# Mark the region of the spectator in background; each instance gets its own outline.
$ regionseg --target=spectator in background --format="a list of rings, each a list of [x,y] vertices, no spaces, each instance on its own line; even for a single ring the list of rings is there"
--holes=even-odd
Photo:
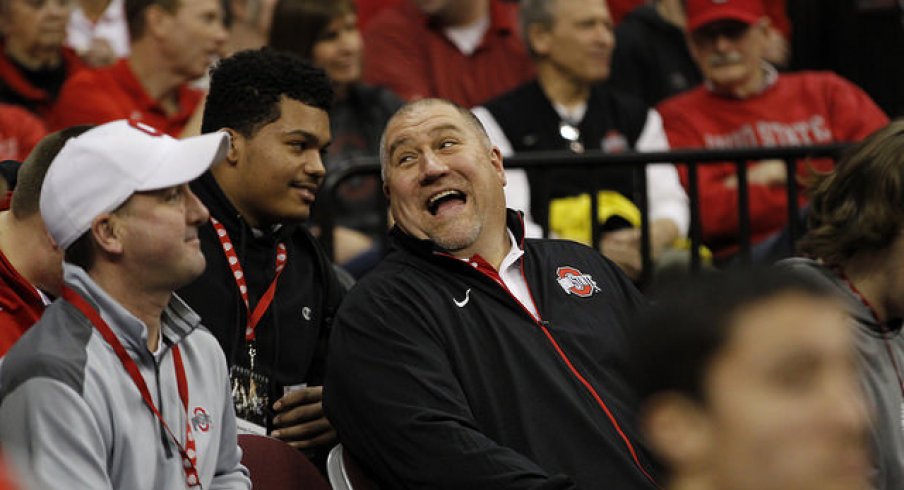
[[[631,332],[633,365],[642,407],[638,417],[651,449],[665,463],[665,490],[715,490],[738,489],[775,490],[869,490],[867,437],[868,411],[858,379],[858,368],[849,318],[829,289],[776,270],[745,270],[699,276],[680,282],[657,296],[651,309]],[[900,409],[896,407],[896,432],[900,435]]]
[[[904,116],[904,66],[901,62],[904,57],[904,3],[893,0],[868,1],[860,0],[788,0],[788,12],[794,27],[791,45],[791,67],[800,70],[831,70],[851,80],[866,91],[886,113],[893,117]]]
[[[783,45],[787,50],[787,40],[791,38],[791,24],[788,17],[786,3],[789,0],[763,0],[764,7],[774,26],[778,35],[782,42],[774,46],[779,49]],[[658,0],[609,0],[608,2],[615,24],[619,25],[626,17],[633,10],[640,7],[646,3],[656,2]],[[687,0],[680,0],[684,3]]]
[[[800,249],[810,258],[794,258],[779,262],[782,266],[825,284],[843,299],[843,304],[854,321],[852,325],[863,369],[863,383],[872,406],[873,489],[892,490],[904,487],[904,429],[900,423],[904,403],[904,336],[901,331],[904,311],[904,284],[901,279],[904,269],[904,121],[895,121],[848,150],[833,172],[819,176],[811,190],[810,229],[799,243]]]
[[[410,102],[392,117],[381,140],[385,190],[395,222],[390,254],[354,287],[340,309],[331,339],[324,403],[345,447],[375,475],[385,489],[585,489],[608,485],[623,490],[656,488],[634,426],[634,395],[624,379],[626,322],[644,300],[619,269],[593,250],[575,242],[525,239],[521,220],[515,212],[505,210],[503,157],[468,110],[439,98]]]
[[[128,56],[130,49],[128,26],[126,21],[124,0],[78,0],[71,14],[67,28],[66,44],[77,52],[82,59],[91,66],[103,66],[111,64],[120,58]]]
[[[780,74],[763,59],[770,35],[770,20],[765,15],[761,0],[727,0],[718,4],[708,0],[688,0],[687,15],[690,49],[707,82],[694,89],[665,100],[658,106],[672,148],[731,148],[811,145],[859,140],[887,123],[887,117],[862,90],[834,74],[819,72]],[[733,162],[719,165],[703,165],[698,168],[702,230],[703,239],[717,257],[725,258],[738,250],[737,180]],[[751,242],[767,249],[787,221],[786,172],[784,161],[769,160],[748,163]],[[797,175],[804,178],[812,169],[826,170],[832,167],[831,161],[819,160],[798,165]],[[681,167],[682,181],[687,186],[687,169]],[[801,194],[799,205],[804,205],[807,199]],[[763,250],[757,254],[767,255],[769,250]]]
[[[367,82],[387,87],[407,100],[429,97],[441,97],[469,107],[479,104],[512,88],[529,79],[533,74],[533,67],[521,41],[516,24],[518,4],[499,0],[405,0],[397,5],[385,8],[368,25],[364,32],[364,78]]]
[[[475,109],[477,115],[504,156],[540,150],[562,150],[580,153],[587,149],[613,153],[635,149],[642,151],[668,150],[668,146],[659,115],[637,98],[610,89],[600,83],[607,79],[614,39],[611,20],[604,0],[522,0],[521,27],[537,68],[537,78]],[[527,187],[523,171],[508,170],[507,203],[511,208],[527,210],[543,224],[548,216],[550,234],[590,244],[592,232],[589,195],[574,198],[589,180],[601,191],[600,202],[615,202],[601,216],[604,233],[598,246],[601,252],[621,266],[632,279],[639,279],[642,270],[639,219],[630,217],[640,215],[632,200],[634,186],[632,169],[616,167],[588,176],[588,169],[565,170],[555,169],[554,177],[546,182],[543,172],[527,171]],[[686,196],[673,164],[657,164],[649,167],[646,172],[651,229],[651,241],[654,260],[687,232],[689,219]],[[546,203],[537,189],[545,185],[554,201]],[[633,212],[609,212],[613,209],[626,208]]]
[[[228,56],[242,50],[253,49],[258,49],[266,45],[273,18],[273,13],[277,0],[221,0],[227,13],[229,36],[225,46],[223,55]]]
[[[209,65],[221,52],[227,36],[223,21],[223,11],[219,0],[125,0],[126,16],[129,26],[132,45],[130,55],[110,66],[94,70],[86,70],[66,82],[55,106],[51,124],[52,128],[60,128],[76,124],[90,123],[95,124],[124,118],[142,122],[172,136],[179,136],[186,132],[197,132],[197,127],[192,125],[192,116],[199,123],[201,102],[204,96],[202,91],[191,87],[188,83],[204,75]]]
[[[199,316],[172,292],[204,271],[205,261],[197,239],[197,229],[209,215],[187,183],[225,155],[230,143],[224,133],[177,141],[143,124],[121,120],[94,128],[69,140],[50,166],[43,182],[40,200],[41,215],[53,240],[64,251],[63,282],[60,298],[48,307],[38,323],[25,334],[4,357],[0,371],[0,440],[11,467],[37,488],[51,490],[77,488],[157,489],[194,488],[247,490],[252,487],[238,448],[224,357],[214,338],[201,324]]]
[[[322,412],[321,401],[327,337],[343,291],[323,250],[303,225],[325,173],[321,157],[330,140],[328,113],[333,94],[326,74],[294,55],[266,48],[240,52],[219,62],[211,71],[211,83],[203,120],[202,132],[225,131],[231,135],[231,147],[225,158],[192,184],[192,188],[210,210],[212,220],[198,229],[202,247],[209,265],[199,278],[178,292],[200,313],[225,352],[230,369],[234,400],[242,431],[268,433],[300,449],[324,456],[335,440],[335,433]]]
[[[631,12],[616,27],[616,48],[613,56],[611,76],[609,82],[612,86],[641,97],[649,105],[654,106],[666,98],[699,85],[702,81],[702,76],[690,53],[685,37],[686,18],[684,8],[685,0],[652,0],[649,4],[641,5]],[[773,20],[768,27],[766,45],[763,56],[770,63],[782,67],[787,66],[789,53],[788,42],[788,24],[783,10],[784,0],[764,0],[766,14]],[[780,25],[776,18],[784,20]]]
[[[16,160],[20,161],[26,158],[32,149],[47,132],[43,122],[34,115],[22,107],[13,105],[0,103],[0,160]]]
[[[0,283],[0,356],[4,355],[20,336],[38,320],[51,297],[59,296],[62,282],[62,253],[50,238],[41,216],[39,207],[40,193],[44,178],[51,163],[68,139],[85,132],[90,126],[76,126],[49,135],[42,140],[24,162],[17,176],[17,187],[13,194],[9,210],[0,210],[0,277],[4,279]]]
[[[332,84],[336,96],[329,114],[332,141],[328,149],[327,169],[336,170],[356,157],[378,156],[380,135],[390,116],[401,106],[402,102],[396,95],[384,88],[361,83],[362,51],[362,40],[357,28],[354,6],[351,0],[279,0],[270,36],[270,46],[279,50],[294,52],[324,69]],[[344,228],[336,230],[334,257],[337,263],[350,266],[352,274],[359,277],[379,259],[379,251],[373,249],[375,240],[386,233],[382,211],[382,194],[379,178],[373,176],[352,178],[340,187],[333,207],[316,211],[332,213],[337,224]]]
[[[83,68],[84,64],[75,52],[63,46],[66,36],[66,26],[71,10],[71,0],[0,0],[0,30],[3,36],[0,48],[0,101],[25,107],[46,121],[50,114],[52,104],[57,98],[64,82]]]
[[[611,74],[608,81],[611,86],[640,98],[651,107],[668,97],[696,86],[702,82],[702,77],[688,49],[685,39],[685,14],[682,0],[655,0],[648,4],[642,5],[631,11],[615,29],[615,48],[612,58]]]

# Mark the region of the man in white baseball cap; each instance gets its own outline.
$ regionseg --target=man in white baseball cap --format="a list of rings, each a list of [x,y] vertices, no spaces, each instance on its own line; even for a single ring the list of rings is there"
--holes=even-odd
[[[240,460],[224,356],[214,337],[200,326],[200,317],[172,292],[201,274],[206,264],[197,239],[197,227],[208,219],[208,211],[187,185],[225,155],[229,145],[228,136],[220,132],[178,141],[140,123],[120,120],[97,127],[67,141],[45,176],[40,202],[41,213],[50,235],[64,253],[64,285],[60,299],[50,305],[38,323],[7,353],[0,371],[0,442],[11,465],[37,488],[114,488],[147,489],[169,488],[250,489],[248,475]]]

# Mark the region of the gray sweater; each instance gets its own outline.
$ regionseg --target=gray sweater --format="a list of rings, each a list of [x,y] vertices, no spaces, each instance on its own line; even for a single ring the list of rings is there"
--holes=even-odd
[[[5,356],[0,371],[0,436],[6,461],[30,489],[177,489],[186,487],[180,452],[148,407],[111,347],[84,316],[70,303],[58,299]],[[200,325],[200,317],[175,296],[163,313],[162,348],[155,356],[146,347],[146,327],[96,285],[83,269],[66,263],[64,267],[64,282],[95,306],[137,364],[154,401],[169,426],[184,445],[186,417],[178,392],[171,346],[179,344],[184,364],[189,394],[188,416],[197,448],[197,467],[203,489],[250,489],[247,470],[240,464],[241,452],[236,443],[235,418],[224,357],[215,338]]]

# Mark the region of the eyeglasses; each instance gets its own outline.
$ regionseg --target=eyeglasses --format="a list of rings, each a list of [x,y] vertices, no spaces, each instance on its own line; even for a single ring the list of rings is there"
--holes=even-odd
[[[583,153],[585,149],[583,144],[580,140],[580,131],[578,127],[564,120],[559,123],[559,135],[565,140],[569,142],[568,145],[571,151],[578,153]]]

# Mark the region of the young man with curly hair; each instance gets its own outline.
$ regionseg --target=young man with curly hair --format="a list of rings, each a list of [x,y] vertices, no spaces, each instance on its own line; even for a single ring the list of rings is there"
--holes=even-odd
[[[210,212],[212,220],[200,229],[201,245],[209,264],[203,276],[179,292],[201,315],[226,352],[240,429],[263,432],[287,441],[298,449],[327,449],[335,435],[320,406],[326,339],[341,290],[328,258],[302,223],[307,219],[325,173],[322,156],[331,139],[328,114],[333,94],[326,74],[295,56],[266,49],[239,52],[213,67],[201,132],[226,131],[232,137],[227,157],[191,185]]]

